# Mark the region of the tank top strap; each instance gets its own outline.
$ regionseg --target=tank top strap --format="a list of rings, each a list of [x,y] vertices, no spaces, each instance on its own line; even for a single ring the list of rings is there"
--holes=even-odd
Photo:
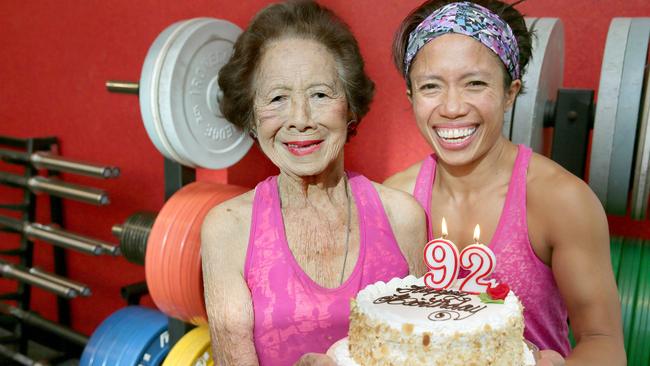
[[[256,185],[255,189],[252,209],[251,222],[248,245],[244,269],[244,278],[248,280],[250,267],[254,265],[254,259],[255,247],[254,243],[259,230],[276,230],[278,225],[272,225],[278,220],[273,217],[274,213],[273,207],[279,206],[278,195],[276,194],[277,186],[276,181],[278,176],[270,176]],[[277,233],[272,233],[276,236],[280,235]]]
[[[532,150],[521,143],[518,147],[518,151],[513,168],[507,196],[505,201],[502,215],[505,214],[513,219],[511,223],[522,229],[525,228],[527,233],[526,197],[527,191],[526,187],[528,166],[532,155]]]
[[[423,159],[415,184],[413,195],[420,204],[424,210],[426,215],[428,240],[433,240],[433,235],[430,216],[431,212],[431,197],[435,175],[437,162],[434,153]]]

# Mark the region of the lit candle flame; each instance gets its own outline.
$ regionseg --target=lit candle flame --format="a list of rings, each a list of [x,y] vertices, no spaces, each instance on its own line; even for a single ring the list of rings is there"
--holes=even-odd
[[[480,233],[480,226],[477,224],[474,230],[474,233],[473,238],[477,244],[479,243]]]
[[[446,238],[448,234],[446,221],[444,217],[442,219],[441,227],[442,233],[442,237],[445,238]]]

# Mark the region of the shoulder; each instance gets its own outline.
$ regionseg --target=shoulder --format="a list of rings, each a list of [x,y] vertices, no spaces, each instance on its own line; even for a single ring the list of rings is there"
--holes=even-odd
[[[555,229],[568,228],[579,229],[582,222],[586,225],[594,225],[607,227],[606,217],[602,205],[588,185],[581,179],[566,170],[558,164],[547,158],[538,154],[533,154],[528,171],[527,205],[529,209],[529,213],[544,221]]]
[[[413,192],[415,185],[416,180],[423,162],[421,161],[412,165],[406,169],[393,175],[384,181],[383,184],[386,186],[409,193],[409,194]]]
[[[424,211],[420,205],[413,196],[401,190],[393,188],[383,184],[373,182],[373,186],[377,191],[381,199],[383,205],[390,219],[398,222],[410,220],[415,218],[424,217]]]
[[[206,216],[203,222],[201,230],[202,252],[204,258],[231,260],[245,256],[251,221],[254,193],[254,189],[243,194],[223,202],[211,209]]]

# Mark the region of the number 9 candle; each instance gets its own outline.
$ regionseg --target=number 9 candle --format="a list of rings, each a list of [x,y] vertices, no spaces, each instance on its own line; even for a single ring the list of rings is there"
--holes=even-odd
[[[424,252],[424,261],[429,270],[424,277],[424,282],[426,286],[437,290],[445,289],[451,286],[457,278],[459,269],[458,267],[459,257],[458,249],[454,243],[446,239],[447,233],[446,219],[442,218],[442,237],[432,240],[425,245]]]

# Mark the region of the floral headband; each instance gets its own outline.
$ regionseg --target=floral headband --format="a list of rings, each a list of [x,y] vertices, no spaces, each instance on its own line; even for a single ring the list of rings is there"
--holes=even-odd
[[[410,33],[404,62],[405,76],[408,77],[410,66],[418,51],[430,41],[442,35],[450,33],[464,34],[475,39],[493,51],[502,61],[513,80],[520,79],[519,58],[519,51],[517,41],[509,25],[498,16],[485,7],[469,2],[455,2],[446,5],[433,12]]]

